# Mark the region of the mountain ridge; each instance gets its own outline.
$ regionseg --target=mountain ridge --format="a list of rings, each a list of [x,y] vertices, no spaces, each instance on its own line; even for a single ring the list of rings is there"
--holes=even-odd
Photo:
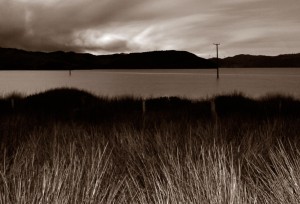
[[[217,67],[216,58],[204,59],[192,53],[185,51],[168,50],[162,51],[152,51],[136,53],[124,53],[105,55],[95,55],[88,53],[80,53],[59,51],[51,52],[28,51],[12,48],[0,48],[0,70],[76,70],[99,69],[154,69],[158,68],[167,69],[188,69],[215,68]],[[300,67],[300,53],[294,54],[283,54],[275,56],[241,54],[224,58],[220,58],[218,62],[220,67],[225,68],[248,68],[289,67]]]
[[[154,51],[138,53],[103,55],[94,55],[86,53],[65,52],[59,51],[47,53],[43,52],[37,52],[27,51],[10,48],[0,48],[0,70],[59,70],[94,69],[149,69],[162,68],[166,69],[177,68],[214,68],[217,66],[213,61],[202,58],[186,51],[177,51],[173,50],[161,51]]]
[[[219,63],[220,67],[237,68],[251,68],[253,67],[258,68],[262,68],[283,67],[300,67],[300,53],[295,53],[297,54],[283,54],[275,56],[256,55],[242,54],[237,55],[230,57],[219,59]],[[213,61],[216,61],[214,57]]]

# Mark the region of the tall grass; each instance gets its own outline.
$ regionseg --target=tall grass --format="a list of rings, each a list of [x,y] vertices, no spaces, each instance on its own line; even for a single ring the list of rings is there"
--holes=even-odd
[[[0,184],[0,203],[209,203],[213,204],[218,203],[300,203],[300,153],[299,149],[300,118],[295,115],[288,117],[274,114],[270,117],[256,117],[252,115],[226,114],[218,118],[217,126],[213,118],[177,113],[170,108],[169,112],[153,109],[142,117],[137,113],[127,117],[127,119],[114,117],[109,119],[109,123],[103,120],[98,120],[94,122],[84,122],[80,120],[58,119],[57,117],[40,120],[36,119],[37,115],[29,115],[16,111],[0,117],[1,125]]]

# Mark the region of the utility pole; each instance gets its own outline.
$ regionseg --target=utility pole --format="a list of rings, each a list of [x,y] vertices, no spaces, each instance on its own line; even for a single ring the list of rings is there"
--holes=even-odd
[[[217,79],[219,79],[219,63],[218,60],[219,62],[218,53],[218,46],[221,44],[219,43],[214,43],[215,47],[216,45],[217,59]]]

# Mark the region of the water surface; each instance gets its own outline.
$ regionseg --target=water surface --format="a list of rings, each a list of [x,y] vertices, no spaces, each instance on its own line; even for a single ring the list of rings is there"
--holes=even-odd
[[[193,69],[181,70],[166,70],[162,69],[150,70],[100,70],[78,71],[73,71],[70,77],[68,71],[0,71],[0,94],[5,95],[16,92],[28,95],[53,88],[66,87],[73,87],[86,90],[97,95],[108,96],[112,97],[117,96],[130,95],[144,97],[173,96],[181,96],[191,98],[198,98],[209,97],[218,94],[237,92],[242,92],[251,97],[257,97],[268,94],[279,94],[291,95],[300,98],[300,68],[224,68],[220,70],[220,79],[216,80],[216,70],[197,70]]]

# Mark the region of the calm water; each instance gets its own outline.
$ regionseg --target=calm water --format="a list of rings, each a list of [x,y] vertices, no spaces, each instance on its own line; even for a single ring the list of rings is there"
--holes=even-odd
[[[242,92],[249,96],[258,97],[263,95],[276,93],[287,94],[300,98],[300,68],[265,68],[237,69],[225,68],[220,70],[220,79],[216,80],[216,70],[120,70],[103,70],[81,71],[73,71],[70,77],[68,71],[0,71],[0,94],[4,96],[13,92],[22,93],[26,95],[46,90],[51,88],[64,87],[74,87],[86,90],[95,94],[105,96],[115,96],[130,95],[146,97],[169,96],[182,96],[190,98],[201,98],[217,94],[230,93],[237,91]]]

